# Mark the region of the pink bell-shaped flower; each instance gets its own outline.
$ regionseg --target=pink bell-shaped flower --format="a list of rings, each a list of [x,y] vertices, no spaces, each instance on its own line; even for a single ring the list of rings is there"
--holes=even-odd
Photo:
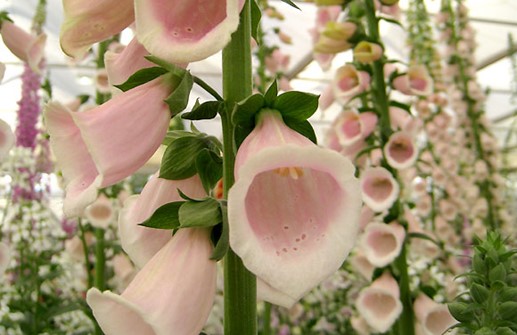
[[[134,9],[132,0],[91,0],[87,1],[75,0],[63,0],[64,20],[60,32],[60,41],[61,47],[65,54],[76,59],[82,59],[93,44],[104,40],[119,33],[134,21]]]
[[[203,228],[188,228],[179,230],[167,243],[138,273],[126,289],[119,296],[109,291],[100,292],[97,288],[92,288],[88,291],[86,300],[100,326],[106,335],[197,335],[203,327],[211,310],[215,296],[217,271],[216,262],[209,259],[213,249],[210,239],[210,231]]]
[[[356,302],[356,306],[360,314],[375,331],[382,333],[386,332],[394,323],[402,312],[403,307],[399,299],[400,293],[397,283],[389,272],[385,272],[382,276],[375,280],[370,286],[365,288],[360,292]]]
[[[351,110],[345,110],[340,115],[334,125],[336,133],[342,145],[351,145],[356,143],[370,135],[375,129],[378,119],[375,113],[369,112],[357,113]]]
[[[406,234],[404,229],[400,224],[393,222],[389,224],[379,223],[370,223],[365,230],[360,241],[360,246],[369,262],[377,267],[383,267],[391,263],[400,254]]]
[[[150,53],[171,63],[187,63],[204,59],[221,50],[230,41],[231,35],[237,28],[239,23],[239,14],[244,4],[244,0],[214,0],[210,1],[198,0],[135,0],[136,35],[138,39]]]
[[[189,197],[196,198],[202,198],[206,196],[202,183],[197,175],[187,179],[181,180],[169,180],[158,177],[158,173],[155,173],[145,186],[140,195],[135,195],[131,196],[124,202],[124,206],[119,217],[119,233],[122,247],[137,267],[141,268],[170,240],[171,236],[170,231],[144,227],[137,225],[147,219],[161,206],[167,203],[182,200],[178,192],[180,190]]]
[[[361,191],[363,199],[366,205],[376,212],[381,212],[391,207],[398,197],[400,188],[397,182],[389,171],[381,167],[376,167],[364,170],[361,176]]]
[[[228,211],[230,231],[230,246],[241,258],[245,266],[257,276],[259,284],[259,296],[270,302],[288,307],[292,305],[311,289],[338,269],[347,256],[355,241],[359,227],[360,197],[357,191],[358,183],[354,176],[354,168],[350,161],[335,151],[320,148],[306,138],[285,125],[278,111],[265,109],[258,113],[256,126],[241,145],[237,154],[235,168],[236,182],[230,190],[228,198]]]
[[[393,81],[393,85],[395,89],[407,95],[411,95],[426,96],[432,93],[433,87],[433,81],[426,68],[422,65],[415,65],[408,68],[407,74],[400,76],[396,77]]]
[[[333,84],[333,89],[336,100],[340,101],[340,102],[345,104],[349,102],[353,97],[363,92],[368,89],[370,82],[370,77],[368,73],[364,71],[358,71],[352,64],[348,64],[337,69],[334,77]]]
[[[47,105],[44,112],[46,123],[50,136],[50,143],[64,177],[66,196],[64,202],[64,210],[66,217],[81,215],[85,207],[97,198],[97,189],[115,184],[138,170],[156,151],[166,134],[170,119],[169,107],[164,101],[174,89],[174,84],[167,80],[168,76],[163,76],[125,92],[97,107],[83,112],[72,112],[58,102],[52,102]]]
[[[448,328],[457,323],[457,322],[451,315],[446,304],[439,304],[424,294],[420,294],[415,300],[413,306],[416,317],[421,326],[423,333],[422,335],[442,335]]]
[[[44,56],[44,49],[47,37],[45,33],[39,34],[38,36],[34,36],[20,28],[13,23],[5,19],[1,24],[0,33],[7,48],[17,57],[28,64],[31,69],[36,73],[40,73],[40,64]]]
[[[110,199],[103,194],[101,194],[93,203],[86,208],[84,214],[90,223],[95,227],[102,228],[106,229],[115,219],[116,213],[112,203]]]
[[[415,162],[418,156],[418,150],[415,143],[413,136],[409,133],[405,131],[398,131],[400,132],[393,133],[384,147],[384,154],[389,165],[396,169],[406,169],[412,166]]]
[[[1,119],[0,120],[0,162],[1,162],[7,157],[9,152],[14,145],[16,140],[15,136],[8,123]]]

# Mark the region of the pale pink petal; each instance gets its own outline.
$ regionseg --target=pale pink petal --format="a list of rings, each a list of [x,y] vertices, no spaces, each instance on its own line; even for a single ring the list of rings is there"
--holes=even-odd
[[[95,227],[102,228],[106,229],[115,219],[116,214],[112,204],[110,200],[102,193],[93,203],[86,208],[84,214],[90,223]]]
[[[231,188],[228,199],[228,210],[230,229],[230,246],[242,258],[244,265],[260,279],[277,291],[282,292],[282,297],[269,300],[275,303],[298,300],[311,289],[339,268],[353,245],[358,228],[360,201],[357,191],[357,181],[353,176],[353,167],[349,161],[336,152],[320,148],[283,124],[279,113],[274,111],[263,111],[256,128],[245,140],[238,151],[236,162],[237,181]]]
[[[334,103],[335,99],[332,85],[328,85],[322,92],[319,98],[319,107],[323,112],[327,109]]]
[[[214,0],[210,1],[200,0],[181,1],[177,0],[172,1],[158,0],[135,0],[136,34],[137,38],[151,54],[173,63],[187,63],[204,59],[221,50],[230,40],[231,34],[237,29],[239,22],[239,13],[244,3],[244,0]]]
[[[314,52],[313,55],[314,60],[315,60],[323,71],[325,71],[329,70],[332,64],[332,62],[336,55],[335,54],[325,53]]]
[[[78,59],[82,58],[93,44],[104,40],[119,33],[134,21],[133,0],[91,0],[87,1],[77,0],[63,0],[64,20],[60,32],[60,41],[61,47],[68,56]]]
[[[370,263],[368,259],[360,248],[356,248],[356,252],[352,255],[350,259],[350,263],[355,271],[362,275],[366,280],[370,281],[372,278],[375,269],[374,265]]]
[[[2,242],[0,242],[0,278],[2,278],[9,265],[11,258],[11,254],[10,247],[6,244]]]
[[[391,126],[393,130],[400,130],[405,129],[407,124],[409,123],[412,118],[411,114],[410,114],[405,110],[401,108],[393,106],[389,107],[389,114],[390,118]]]
[[[359,114],[359,120],[361,124],[361,133],[363,138],[365,138],[371,134],[375,129],[377,125],[378,121],[378,119],[377,115],[373,112],[364,112]]]
[[[34,72],[39,73],[40,71],[39,67],[44,55],[43,53],[46,41],[46,34],[43,33],[37,36],[34,36],[20,28],[8,20],[3,20],[0,32],[3,40],[7,48],[17,57],[21,60],[28,63],[31,68]]]
[[[399,223],[393,222],[389,224],[379,223],[370,223],[366,228],[359,243],[362,250],[370,263],[377,267],[383,267],[393,262],[400,253],[406,235],[403,227]]]
[[[337,69],[332,84],[333,84],[334,94],[337,100],[346,105],[354,96],[363,92],[369,87],[370,76],[366,72],[358,71],[352,64],[347,64]]]
[[[356,302],[356,306],[360,314],[375,331],[383,333],[390,329],[390,328],[398,318],[402,311],[402,304],[399,299],[399,288],[395,279],[386,271],[382,276],[375,280],[371,285],[360,292]]]
[[[1,162],[8,156],[9,152],[14,145],[16,140],[15,136],[8,123],[1,119],[0,120],[0,162]]]
[[[369,168],[362,173],[361,178],[361,188],[363,200],[371,209],[377,212],[380,212],[384,210],[389,209],[396,200],[399,194],[399,186],[397,182],[393,177],[389,171],[381,167],[374,168]]]
[[[342,112],[335,124],[336,133],[342,145],[350,145],[355,143],[362,139],[362,130],[360,120],[358,114],[351,110],[346,110]]]
[[[414,309],[416,317],[422,327],[423,333],[425,335],[442,335],[448,328],[457,323],[457,322],[451,315],[446,304],[440,304],[434,301],[426,295],[421,293],[414,301]]]
[[[209,230],[204,229],[181,229],[167,243],[138,273],[120,296],[109,291],[100,292],[97,288],[90,289],[87,294],[87,302],[92,309],[95,317],[106,335],[188,335],[199,334],[207,319],[215,297],[217,269],[215,262],[209,259],[213,249],[210,240]]]
[[[360,230],[363,231],[366,226],[372,221],[375,215],[375,213],[367,206],[362,206],[360,216]]]
[[[400,132],[393,133],[384,147],[384,151],[385,157],[387,161],[390,166],[396,169],[406,169],[410,167],[415,163],[418,156],[418,150],[415,143],[413,136],[409,133],[404,131],[398,131]]]
[[[147,182],[140,195],[131,196],[125,201],[124,206],[119,217],[119,232],[122,247],[138,267],[142,268],[163,245],[166,244],[171,237],[171,231],[143,227],[138,225],[150,217],[156,209],[165,204],[171,202],[183,200],[178,193],[178,189],[188,196],[194,198],[202,198],[206,196],[201,181],[197,175],[184,180],[169,180],[158,177],[158,173],[155,173],[151,179]]]

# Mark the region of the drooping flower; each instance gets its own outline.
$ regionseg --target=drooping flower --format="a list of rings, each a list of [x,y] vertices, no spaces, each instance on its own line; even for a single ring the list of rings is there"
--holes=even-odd
[[[364,170],[361,176],[361,191],[364,203],[377,213],[390,208],[398,197],[400,187],[389,171],[381,167],[377,167]]]
[[[178,192],[179,189],[186,195],[195,199],[205,197],[206,193],[203,188],[201,181],[197,175],[184,180],[168,180],[158,177],[158,173],[155,173],[151,179],[147,182],[140,195],[135,195],[131,196],[124,202],[124,206],[119,216],[119,231],[121,243],[124,250],[130,257],[137,267],[141,268],[170,240],[171,236],[170,231],[143,227],[138,225],[147,219],[161,206],[167,203],[182,200]]]
[[[184,1],[176,0],[172,1],[156,0],[134,0],[136,32],[137,38],[151,54],[173,63],[187,63],[204,59],[221,50],[230,40],[231,34],[237,29],[239,22],[239,14],[244,4],[244,0],[216,0],[212,1],[196,0]]]
[[[110,200],[102,193],[94,202],[85,209],[85,216],[94,227],[103,228],[107,228],[115,219],[115,215],[116,213]]]
[[[401,131],[394,133],[390,136],[388,141],[384,147],[384,155],[387,161],[390,166],[396,169],[406,169],[412,166],[415,162],[418,156],[418,150],[415,143],[413,136],[409,133],[405,131]]]
[[[230,246],[241,258],[245,266],[257,276],[260,288],[259,293],[265,300],[287,307],[292,305],[311,289],[339,268],[353,246],[359,224],[360,198],[356,190],[359,184],[353,175],[354,169],[350,161],[334,151],[319,148],[309,140],[285,125],[278,111],[263,109],[257,117],[257,125],[241,145],[237,154],[235,168],[236,182],[230,190],[228,200],[228,211],[230,230]]]
[[[63,173],[66,195],[64,202],[64,210],[66,217],[81,215],[85,207],[97,198],[97,189],[114,184],[132,174],[148,160],[160,145],[168,128],[170,117],[169,109],[164,100],[175,89],[175,83],[166,75],[118,95],[101,106],[82,112],[72,112],[58,102],[50,102],[45,109],[45,118],[50,137],[51,146]]]
[[[134,21],[134,9],[132,0],[92,0],[88,1],[74,0],[63,0],[64,20],[60,32],[60,41],[61,47],[65,54],[76,59],[82,59],[93,44],[104,40],[119,33]]]
[[[360,246],[369,262],[377,267],[383,267],[389,264],[400,254],[406,234],[404,229],[400,224],[393,222],[389,224],[379,223],[370,223],[365,230],[360,241]]]
[[[0,162],[2,162],[7,156],[10,150],[14,145],[15,141],[15,136],[8,123],[1,119],[0,120]]]
[[[369,112],[357,113],[351,110],[344,110],[340,115],[336,121],[334,127],[337,137],[338,135],[339,140],[342,145],[351,145],[356,143],[370,135],[375,129],[378,119],[375,113]]]
[[[413,305],[416,318],[422,327],[423,335],[442,335],[446,330],[457,322],[451,315],[446,304],[439,304],[424,294],[420,294],[415,300]]]
[[[389,272],[385,272],[382,276],[375,280],[370,286],[365,288],[360,292],[356,302],[356,306],[360,314],[375,331],[382,333],[386,332],[398,318],[402,311],[402,304],[399,299],[400,295],[398,284]]]
[[[393,81],[393,87],[397,90],[407,95],[411,95],[426,96],[432,93],[433,86],[433,82],[432,78],[429,74],[425,66],[421,65],[415,65],[408,68],[407,74],[396,77]]]
[[[370,82],[370,77],[368,73],[364,71],[358,71],[352,64],[348,64],[337,69],[334,77],[333,84],[333,89],[336,100],[337,100],[345,104],[349,102],[353,97],[363,92],[368,89]]]
[[[120,296],[109,291],[100,292],[97,288],[93,288],[88,291],[86,300],[100,326],[106,335],[118,335],[122,334],[133,335],[188,335],[199,334],[207,319],[215,297],[217,269],[215,262],[209,259],[213,249],[211,244],[209,230],[202,228],[188,228],[179,230],[153,257],[138,273]]]
[[[44,49],[47,37],[45,33],[42,33],[37,36],[34,36],[20,28],[16,25],[8,20],[4,20],[1,24],[0,33],[7,48],[17,57],[28,64],[32,71],[36,73],[40,73],[40,65],[44,55]]]

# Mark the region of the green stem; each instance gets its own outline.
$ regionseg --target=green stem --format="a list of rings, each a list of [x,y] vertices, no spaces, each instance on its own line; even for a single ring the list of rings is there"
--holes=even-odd
[[[80,238],[82,245],[84,255],[86,274],[87,272],[87,281],[88,285],[87,289],[93,287],[93,278],[91,270],[91,263],[89,258],[88,245],[86,241],[84,226],[83,226],[80,217],[78,220],[78,225],[80,232],[79,238]]]
[[[224,100],[218,93],[218,92],[213,89],[213,88],[200,78],[196,76],[192,76],[193,80],[196,84],[202,88],[207,92],[212,95],[215,99],[219,101],[223,101]]]
[[[406,258],[406,245],[404,244],[400,253],[394,263],[399,275],[400,300],[403,306],[403,311],[401,315],[394,326],[398,329],[397,334],[400,335],[415,335],[414,326],[414,317],[412,305],[412,299],[410,290],[409,285],[409,281],[408,268]]]
[[[251,18],[250,1],[247,0],[241,13],[240,24],[238,29],[232,36],[231,42],[223,49],[223,94],[228,104],[228,110],[221,113],[223,133],[223,149],[224,153],[223,174],[224,196],[227,197],[229,188],[233,185],[234,177],[235,152],[233,134],[234,128],[231,118],[231,112],[235,103],[251,95],[252,91],[251,56],[250,42],[251,36]],[[224,306],[225,310],[224,327],[226,335],[257,335],[256,300],[256,277],[245,268],[240,258],[230,249],[225,257],[224,264]]]
[[[101,291],[106,290],[105,271],[105,265],[106,261],[105,256],[105,241],[104,237],[105,231],[101,228],[95,228],[95,236],[96,240],[95,249],[95,269],[94,286]]]
[[[271,332],[271,303],[265,302],[264,310],[263,325],[264,323],[263,331],[262,335],[269,335],[273,334]]]
[[[112,40],[107,40],[98,44],[98,50],[96,64],[97,69],[101,69],[105,68],[104,57],[104,55],[108,48],[108,46],[111,41]],[[101,93],[98,91],[96,91],[96,104],[99,105],[103,104],[103,103],[109,99],[109,94],[105,94]]]

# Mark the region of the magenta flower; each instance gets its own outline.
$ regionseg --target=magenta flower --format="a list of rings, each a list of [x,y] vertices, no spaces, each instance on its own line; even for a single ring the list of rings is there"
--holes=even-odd
[[[67,217],[81,215],[85,207],[97,198],[97,189],[115,184],[135,172],[150,158],[160,145],[167,131],[170,119],[169,107],[164,101],[176,86],[163,76],[125,92],[102,105],[84,112],[72,112],[58,102],[52,102],[47,105],[45,111],[45,118],[50,137],[50,143],[64,177],[66,194],[64,202],[64,211]]]
[[[258,277],[259,296],[268,301],[284,306],[290,306],[340,267],[353,245],[359,228],[360,197],[358,193],[358,182],[354,176],[354,168],[349,160],[336,152],[318,147],[309,140],[285,125],[278,111],[263,109],[257,117],[257,125],[241,145],[237,154],[235,168],[236,182],[230,190],[228,198],[228,210],[230,230],[230,246],[242,259],[245,266]]]
[[[86,300],[100,326],[106,335],[136,334],[141,335],[198,335],[205,323],[212,307],[216,289],[217,266],[215,262],[209,259],[213,249],[210,239],[209,229],[188,228],[179,230],[139,272],[120,296],[109,291],[100,292],[97,288],[92,288],[88,291]]]
[[[136,35],[138,39],[151,54],[173,63],[187,63],[204,59],[221,50],[230,40],[231,34],[237,29],[239,21],[239,14],[244,4],[244,0],[215,0],[209,1],[199,0],[195,1],[165,0],[134,0],[135,11]]]

